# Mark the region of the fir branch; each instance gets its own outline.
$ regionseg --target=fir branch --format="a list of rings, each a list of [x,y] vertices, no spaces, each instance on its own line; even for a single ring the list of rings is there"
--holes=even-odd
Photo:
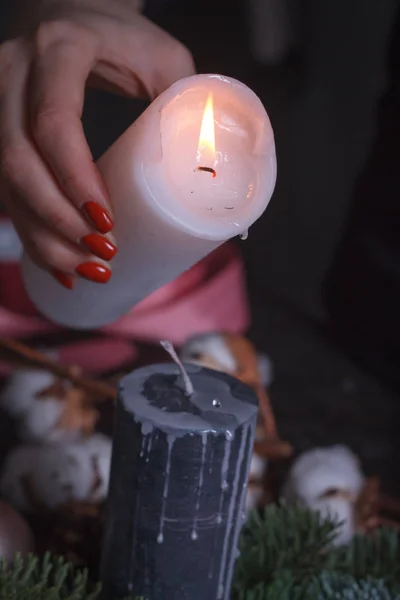
[[[338,523],[331,519],[324,520],[317,514],[301,507],[269,505],[262,514],[254,511],[244,528],[240,544],[240,556],[237,562],[232,595],[233,600],[326,600],[330,598],[340,600],[400,600],[400,543],[396,530],[378,529],[371,537],[357,536],[348,547],[335,548],[331,546],[337,531]]]
[[[375,531],[373,536],[368,537],[364,536],[356,536],[348,547],[338,548],[334,553],[334,566],[337,571],[351,573],[355,578],[360,579],[371,577],[384,580],[389,588],[400,593],[400,547],[399,536],[395,530],[381,528]]]
[[[43,559],[30,555],[26,560],[18,556],[12,565],[7,564],[4,560],[0,561],[0,600],[97,600],[100,590],[99,586],[89,593],[88,576],[87,571],[74,571],[73,567],[62,558],[46,554]]]
[[[313,580],[307,593],[303,598],[309,600],[398,600],[399,596],[396,592],[391,592],[382,580],[370,578],[359,581],[350,575],[342,575],[325,572]]]
[[[250,589],[261,581],[265,584],[274,582],[281,573],[289,571],[294,581],[302,581],[304,577],[313,575],[326,567],[331,560],[328,549],[336,535],[337,525],[331,521],[323,521],[314,513],[298,507],[289,507],[284,504],[279,506],[273,505],[268,505],[262,515],[255,511],[251,515],[243,530],[239,547],[240,555],[236,568],[235,590]]]

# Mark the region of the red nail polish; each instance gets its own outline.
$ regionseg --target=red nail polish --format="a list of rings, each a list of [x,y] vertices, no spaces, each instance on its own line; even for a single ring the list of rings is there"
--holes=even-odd
[[[104,234],[109,232],[113,229],[114,223],[106,209],[99,204],[93,201],[91,201],[86,203],[83,207],[83,211],[87,218],[90,222],[99,232]]]
[[[104,260],[109,261],[114,257],[117,252],[117,247],[106,238],[98,234],[93,233],[85,236],[82,239],[83,244],[95,255]]]
[[[53,270],[52,273],[54,277],[61,285],[70,290],[72,290],[74,285],[74,280],[72,276],[59,270]]]
[[[98,283],[107,283],[112,275],[111,270],[104,266],[98,263],[92,262],[88,262],[80,264],[76,268],[76,272],[82,277],[88,280]]]

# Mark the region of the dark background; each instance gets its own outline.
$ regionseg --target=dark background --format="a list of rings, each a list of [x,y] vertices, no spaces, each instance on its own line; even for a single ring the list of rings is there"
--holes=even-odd
[[[246,261],[254,321],[252,336],[260,349],[271,356],[275,367],[275,380],[271,392],[281,434],[292,442],[298,451],[320,444],[343,442],[350,445],[361,457],[367,472],[382,475],[387,490],[399,490],[400,482],[397,466],[400,455],[398,445],[399,405],[398,396],[387,388],[384,381],[350,359],[346,352],[334,344],[325,329],[326,315],[321,294],[321,286],[339,241],[351,203],[354,184],[370,150],[376,126],[376,107],[387,81],[387,50],[398,4],[396,0],[287,0],[296,28],[294,42],[288,55],[276,64],[260,64],[251,56],[250,0],[210,1],[171,0],[164,9],[152,13],[153,18],[188,45],[193,52],[199,72],[218,72],[241,79],[257,92],[265,104],[275,131],[278,160],[278,181],[276,191],[267,212],[252,229],[248,241],[240,243]],[[96,157],[134,120],[143,106],[134,101],[114,97],[98,92],[89,92],[83,122]],[[272,20],[263,24],[266,36],[274,35]],[[8,8],[3,0],[2,7],[4,17],[1,22],[5,27]]]

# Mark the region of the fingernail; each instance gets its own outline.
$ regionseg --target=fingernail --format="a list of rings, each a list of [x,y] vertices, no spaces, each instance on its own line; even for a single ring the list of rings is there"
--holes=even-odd
[[[87,218],[90,222],[99,232],[104,234],[110,232],[113,228],[114,224],[112,219],[106,209],[99,204],[93,201],[91,201],[86,203],[83,207],[83,211]]]
[[[111,270],[101,264],[93,262],[87,262],[81,264],[76,267],[76,272],[82,277],[88,280],[98,283],[107,283],[112,275]]]
[[[117,252],[117,247],[111,242],[106,238],[98,234],[93,233],[85,236],[81,240],[86,247],[95,255],[104,260],[109,261],[114,257]]]
[[[52,273],[55,279],[64,287],[70,290],[72,290],[74,285],[74,280],[73,276],[70,275],[59,270],[53,270]]]

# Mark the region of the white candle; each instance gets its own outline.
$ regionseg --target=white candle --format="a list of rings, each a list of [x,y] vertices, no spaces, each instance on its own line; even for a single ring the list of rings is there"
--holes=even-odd
[[[97,163],[110,190],[115,224],[114,231],[119,251],[111,264],[113,273],[110,282],[102,285],[79,279],[72,291],[64,289],[46,272],[40,269],[25,256],[22,262],[23,276],[28,294],[39,310],[52,321],[75,328],[95,328],[114,322],[152,292],[177,277],[224,242],[237,235],[246,235],[248,229],[263,213],[273,193],[276,177],[276,160],[273,133],[268,116],[260,100],[249,88],[237,81],[217,75],[199,75],[179,81],[157,98],[141,116],[115,143]]]

